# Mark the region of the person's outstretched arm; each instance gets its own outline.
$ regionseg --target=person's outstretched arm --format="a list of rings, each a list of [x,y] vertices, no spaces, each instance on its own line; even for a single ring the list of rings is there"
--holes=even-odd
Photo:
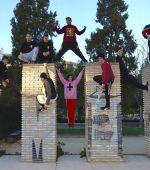
[[[65,33],[65,27],[64,27],[60,29],[59,28],[55,26],[55,30],[58,34],[62,34]]]
[[[50,77],[49,74],[47,66],[47,63],[44,63],[45,71],[48,78]]]
[[[66,83],[66,79],[65,81],[63,74],[59,71],[61,70],[57,70],[57,73],[61,82],[63,83],[61,84],[65,84]]]
[[[78,85],[83,75],[84,71],[84,69],[82,70],[81,71],[75,80],[74,80],[77,85]]]
[[[78,35],[79,35],[83,34],[86,30],[86,26],[84,26],[84,29],[80,31],[76,28],[75,34],[76,33]]]

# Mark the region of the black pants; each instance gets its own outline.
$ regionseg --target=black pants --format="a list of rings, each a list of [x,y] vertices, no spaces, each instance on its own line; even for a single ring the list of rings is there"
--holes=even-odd
[[[146,90],[146,85],[144,85],[140,83],[137,82],[136,78],[132,75],[125,75],[127,76],[122,76],[122,78],[121,79],[123,84],[129,84],[133,85],[139,89]]]
[[[149,62],[150,60],[150,40],[148,40],[149,53]]]
[[[105,93],[106,103],[106,107],[110,107],[110,91],[112,84],[114,81],[115,80],[111,80],[106,86],[105,84]],[[93,79],[94,81],[101,85],[103,84],[102,77],[101,75],[97,75],[99,76],[94,76]]]
[[[38,56],[38,63],[53,63],[54,61],[53,57],[49,56],[48,57]]]
[[[57,61],[60,61],[60,59],[63,55],[63,54],[69,50],[72,50],[75,54],[81,58],[83,62],[87,62],[87,61],[80,50],[78,46],[77,42],[73,43],[63,43],[62,46],[57,55]]]

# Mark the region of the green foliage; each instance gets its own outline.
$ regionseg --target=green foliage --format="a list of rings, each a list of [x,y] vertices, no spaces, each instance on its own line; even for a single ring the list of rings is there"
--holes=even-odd
[[[12,31],[12,36],[13,56],[16,60],[21,46],[21,45],[25,38],[26,33],[30,31],[33,35],[33,38],[36,40],[40,40],[45,32],[49,34],[52,38],[54,36],[53,32],[53,28],[52,24],[56,23],[58,22],[54,20],[57,15],[55,11],[54,13],[49,10],[50,2],[49,0],[31,0],[29,1],[25,0],[21,0],[16,6],[16,7],[14,10],[14,16],[11,20],[11,24],[12,28],[11,33]]]
[[[8,76],[10,80],[10,85],[7,86],[9,87],[3,88],[2,96],[1,94],[0,98],[0,138],[2,138],[6,136],[10,133],[16,130],[21,128],[21,97],[20,93],[21,85],[21,67],[16,67],[10,67],[8,71],[9,71]]]
[[[82,152],[81,150],[80,157],[81,158],[86,157],[86,149],[84,147]]]
[[[61,146],[65,145],[64,144],[63,142],[58,142],[57,145],[57,161],[59,157],[63,155],[64,155],[64,151],[63,151]]]
[[[122,133],[123,131],[123,136],[141,136],[142,135],[143,137],[144,133],[144,128],[142,127],[123,127],[122,130],[123,130]]]
[[[4,155],[6,152],[5,150],[0,150],[0,157]]]
[[[126,25],[126,21],[128,18],[128,14],[126,11],[128,8],[124,0],[98,0],[96,18],[97,16],[96,22],[100,24],[101,28],[97,28],[95,32],[91,33],[91,38],[86,40],[87,45],[86,48],[87,52],[90,56],[90,61],[94,56],[96,51],[105,52],[107,56],[108,55],[110,60],[114,62],[114,55],[118,48],[120,46],[124,47],[126,54],[128,57],[127,62],[126,60],[128,66],[131,67],[128,65],[132,65],[131,70],[135,69],[136,67],[135,58],[131,56],[137,46],[136,41],[135,43],[134,37],[131,30],[127,30]]]

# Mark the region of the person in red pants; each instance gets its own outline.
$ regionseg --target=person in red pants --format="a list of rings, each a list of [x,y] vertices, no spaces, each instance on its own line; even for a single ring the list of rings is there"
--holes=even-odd
[[[68,117],[68,123],[69,127],[74,127],[75,116],[74,115],[76,106],[77,92],[77,87],[83,75],[84,70],[81,71],[75,80],[73,80],[72,75],[68,75],[66,80],[63,75],[60,71],[61,70],[57,70],[57,73],[60,79],[60,80],[64,86],[64,97],[66,101],[66,105]]]

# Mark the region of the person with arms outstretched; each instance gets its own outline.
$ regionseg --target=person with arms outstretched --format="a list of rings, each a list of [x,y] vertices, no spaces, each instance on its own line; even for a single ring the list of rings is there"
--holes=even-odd
[[[77,93],[77,87],[83,75],[84,70],[81,71],[75,80],[73,80],[72,75],[68,75],[66,80],[63,75],[60,71],[61,70],[57,70],[57,73],[59,77],[61,82],[64,86],[64,97],[66,101],[66,105],[68,117],[68,123],[69,127],[74,127],[74,123],[75,119],[74,117],[76,105]]]
[[[86,25],[83,30],[79,31],[76,26],[72,25],[72,19],[69,17],[66,18],[67,25],[60,29],[55,26],[54,27],[55,31],[59,34],[64,34],[63,42],[61,48],[58,53],[57,55],[57,59],[55,60],[59,61],[60,61],[60,60],[64,53],[68,51],[68,50],[72,50],[75,54],[81,58],[83,62],[87,63],[87,61],[80,50],[78,46],[78,44],[76,40],[76,34],[79,35],[83,34],[85,32],[86,28]]]

